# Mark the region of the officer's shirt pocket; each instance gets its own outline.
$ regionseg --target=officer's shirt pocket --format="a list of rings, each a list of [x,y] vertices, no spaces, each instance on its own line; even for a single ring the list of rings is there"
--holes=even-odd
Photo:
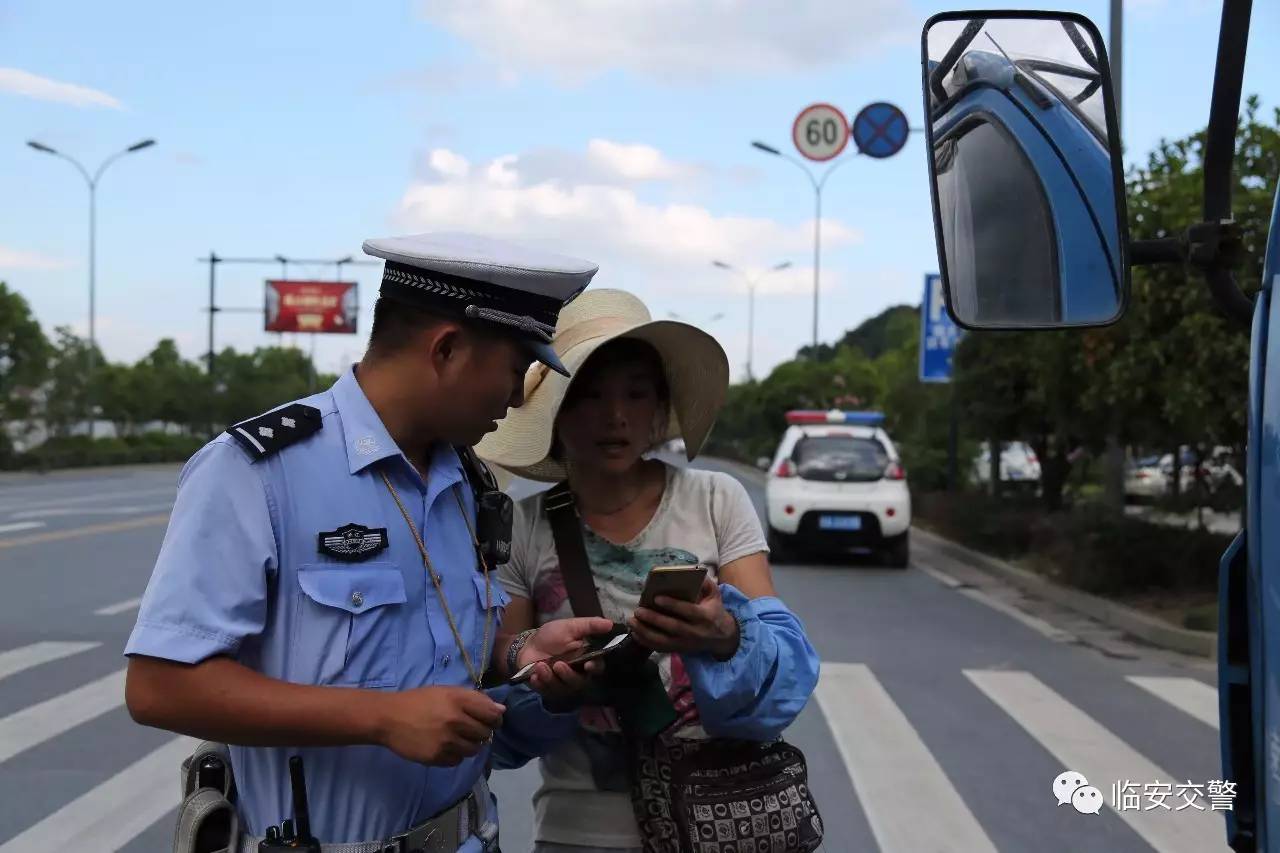
[[[297,613],[296,642],[290,652],[297,664],[290,668],[294,682],[369,687],[388,687],[397,685],[407,597],[404,578],[396,564],[388,562],[369,562],[349,565],[313,564],[300,566],[297,573],[300,590]]]
[[[489,595],[489,608],[492,612],[491,619],[491,626],[489,641],[492,646],[498,627],[501,623],[505,610],[511,599],[499,581],[495,570],[490,576],[491,591]],[[483,629],[484,615],[486,603],[486,584],[485,575],[476,570],[472,575],[478,606],[478,612],[482,614],[480,619],[476,620],[476,631],[475,646],[479,645]]]

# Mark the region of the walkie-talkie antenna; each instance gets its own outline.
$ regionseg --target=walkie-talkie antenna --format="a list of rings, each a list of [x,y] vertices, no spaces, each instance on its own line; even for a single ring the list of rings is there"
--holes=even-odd
[[[311,835],[308,802],[302,760],[300,756],[292,756],[289,761],[289,765],[294,813],[294,826],[297,838],[304,843],[311,839]]]

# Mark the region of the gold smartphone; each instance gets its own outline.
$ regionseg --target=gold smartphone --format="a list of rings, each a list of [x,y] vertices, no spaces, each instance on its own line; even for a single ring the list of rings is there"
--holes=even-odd
[[[659,596],[666,596],[692,603],[697,601],[704,580],[707,574],[707,567],[700,565],[675,565],[652,568],[648,576],[640,600],[640,607],[656,608],[654,601]]]

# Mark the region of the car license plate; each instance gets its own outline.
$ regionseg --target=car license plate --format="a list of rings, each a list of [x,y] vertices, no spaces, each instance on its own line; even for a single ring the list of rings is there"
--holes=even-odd
[[[834,530],[853,531],[860,530],[862,525],[862,519],[857,516],[842,516],[824,515],[819,517],[819,528],[822,530]]]

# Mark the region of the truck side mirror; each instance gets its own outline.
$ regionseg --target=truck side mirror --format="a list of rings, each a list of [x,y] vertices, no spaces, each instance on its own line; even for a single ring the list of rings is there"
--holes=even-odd
[[[1129,293],[1127,226],[1122,163],[1111,80],[1102,39],[1089,19],[1069,13],[1016,12],[968,12],[939,14],[927,21],[921,41],[927,144],[939,258],[949,310],[960,326],[982,329],[1022,329],[1097,326],[1117,321],[1127,306]]]

